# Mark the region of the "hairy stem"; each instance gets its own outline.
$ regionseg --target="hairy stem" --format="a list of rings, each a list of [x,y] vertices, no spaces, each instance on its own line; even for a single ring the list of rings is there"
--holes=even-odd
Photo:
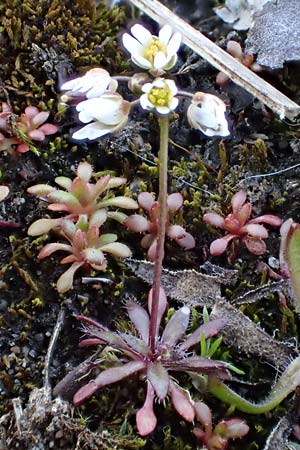
[[[210,378],[208,384],[208,390],[216,397],[226,403],[236,407],[240,411],[250,414],[260,414],[265,413],[273,409],[277,406],[292,392],[293,392],[300,383],[300,357],[298,357],[292,361],[275,384],[267,397],[262,401],[258,403],[251,402],[242,397],[226,385],[221,381],[214,378]]]
[[[158,308],[160,288],[162,267],[162,263],[164,256],[164,248],[166,228],[167,212],[167,204],[168,158],[168,146],[169,124],[169,117],[167,115],[159,118],[160,136],[160,146],[158,162],[159,168],[159,214],[158,221],[157,244],[155,260],[152,293],[152,300],[149,335],[149,341],[151,350],[154,351],[157,337],[157,330]]]

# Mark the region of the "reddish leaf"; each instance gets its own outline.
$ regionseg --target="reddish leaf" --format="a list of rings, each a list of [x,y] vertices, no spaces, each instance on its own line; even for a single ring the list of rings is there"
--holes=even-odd
[[[145,343],[148,344],[149,334],[149,316],[145,309],[135,302],[129,300],[126,304],[126,308],[130,319],[133,323],[139,334]]]
[[[259,256],[265,253],[266,251],[266,246],[265,242],[261,239],[258,239],[250,236],[246,236],[243,241],[247,247],[249,251],[250,252],[255,255]]]
[[[191,401],[189,397],[188,391],[185,391],[179,388],[174,382],[170,380],[169,389],[171,396],[171,400],[174,407],[180,416],[181,415],[187,422],[193,422],[195,415],[195,411]]]
[[[205,403],[201,402],[195,402],[194,407],[197,419],[205,429],[205,435],[206,433],[209,437],[210,436],[212,432],[212,416],[211,411],[207,405]]]
[[[157,396],[160,400],[164,400],[166,397],[168,392],[169,384],[169,376],[167,371],[162,364],[158,363],[154,362],[156,363],[152,363],[148,366],[147,373],[147,377],[151,384],[154,389]]]
[[[155,429],[157,422],[156,416],[155,416],[153,408],[154,396],[154,391],[150,383],[151,382],[147,382],[147,393],[144,405],[136,414],[136,423],[138,431],[141,436],[145,436],[151,433]]]
[[[194,331],[180,346],[180,350],[187,350],[191,347],[200,343],[200,335],[204,334],[206,339],[216,335],[223,329],[227,322],[227,318],[223,316],[223,318],[211,320],[207,323],[203,324]]]
[[[175,312],[167,324],[162,335],[161,339],[162,343],[168,345],[172,346],[176,344],[181,338],[185,333],[189,323],[190,310],[186,305]]]

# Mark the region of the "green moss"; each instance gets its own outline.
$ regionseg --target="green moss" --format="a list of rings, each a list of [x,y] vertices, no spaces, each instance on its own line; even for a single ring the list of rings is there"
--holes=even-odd
[[[168,427],[164,429],[164,438],[161,446],[157,446],[155,443],[152,448],[154,450],[191,450],[195,447],[190,444],[186,443],[182,438],[181,436],[175,436],[174,434],[174,430],[172,430]]]
[[[82,72],[93,66],[103,66],[114,72],[118,72],[124,69],[127,65],[117,40],[118,29],[125,24],[125,15],[123,10],[119,8],[106,9],[103,2],[95,9],[95,2],[91,0],[42,0],[38,2],[31,0],[4,0],[0,6],[0,14],[3,18],[0,30],[0,38],[2,50],[0,59],[1,77],[6,89],[4,98],[8,96],[16,113],[21,112],[27,104],[34,104],[43,109],[52,109],[57,102],[56,83],[67,78],[72,71]]]
[[[250,168],[256,171],[261,171],[265,167],[268,162],[268,148],[266,143],[261,139],[257,139],[253,145],[245,144],[241,146],[241,150],[240,154],[241,164],[242,167]]]

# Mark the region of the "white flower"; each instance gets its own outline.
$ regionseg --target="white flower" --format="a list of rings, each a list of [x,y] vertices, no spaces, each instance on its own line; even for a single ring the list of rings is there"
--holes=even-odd
[[[233,23],[233,28],[237,30],[247,30],[251,26],[253,19],[253,15],[257,12],[263,8],[264,4],[270,0],[225,0],[225,6],[220,8],[214,8],[214,10],[221,19],[227,23]]]
[[[172,29],[169,25],[165,25],[159,32],[158,37],[153,35],[145,28],[142,25],[136,24],[131,29],[132,36],[127,33],[124,34],[122,38],[124,47],[130,52],[132,61],[138,66],[148,70],[155,76],[162,75],[166,70],[170,70],[177,62],[177,52],[180,46],[181,40],[181,34],[177,31],[172,37]]]
[[[214,95],[201,92],[196,92],[193,97],[192,102],[188,109],[187,114],[188,121],[191,127],[202,131],[207,136],[229,136],[228,124],[225,115],[226,107],[223,101]]]
[[[175,96],[177,93],[177,88],[174,81],[172,80],[157,78],[151,83],[147,83],[143,85],[142,90],[144,93],[140,98],[140,103],[143,109],[150,110],[155,109],[158,113],[163,115],[168,114],[176,108],[178,104],[178,100]]]
[[[95,68],[90,70],[83,76],[69,81],[63,84],[61,87],[62,90],[68,90],[72,93],[79,93],[85,94],[87,98],[99,97],[107,90],[115,92],[117,88],[117,81],[112,79],[109,73],[105,69],[99,68]]]
[[[89,124],[75,132],[72,137],[79,140],[83,139],[87,139],[91,140],[96,139],[106,134],[115,132],[122,128],[127,122],[130,109],[130,103],[122,98],[123,97],[117,93],[112,92],[108,92],[103,94],[100,98],[92,98],[79,103],[76,108],[79,113],[79,120],[84,123],[89,123]]]

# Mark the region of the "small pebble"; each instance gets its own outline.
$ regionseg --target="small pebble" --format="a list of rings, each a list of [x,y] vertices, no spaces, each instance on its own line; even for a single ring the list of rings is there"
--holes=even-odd
[[[19,354],[21,351],[20,347],[18,346],[14,346],[10,348],[10,351],[15,354]]]
[[[276,258],[272,256],[268,258],[268,264],[271,268],[276,270],[279,269],[279,260]]]

